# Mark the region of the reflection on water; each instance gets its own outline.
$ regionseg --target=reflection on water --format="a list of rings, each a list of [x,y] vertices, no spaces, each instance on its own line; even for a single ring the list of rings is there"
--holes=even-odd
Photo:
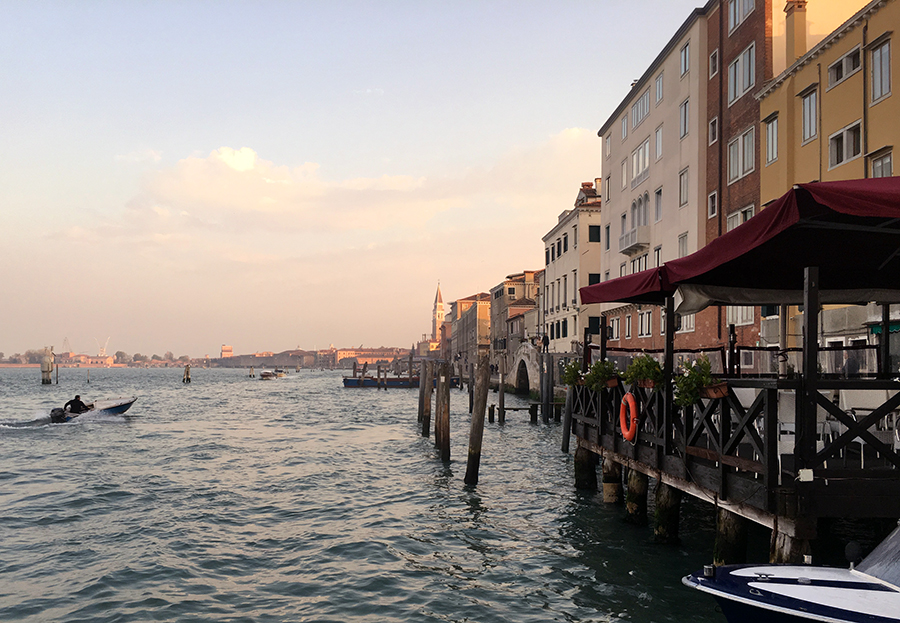
[[[710,557],[713,525],[709,506],[685,501],[681,547],[653,546],[649,529],[625,525],[621,509],[573,491],[572,457],[560,454],[560,425],[530,425],[527,411],[510,414],[505,426],[486,424],[479,483],[474,489],[463,485],[468,428],[466,392],[451,391],[452,462],[441,463],[432,439],[421,438],[416,420],[416,390],[344,390],[338,373],[303,371],[272,382],[250,379],[244,370],[192,369],[192,384],[181,384],[181,370],[92,370],[89,384],[84,370],[60,370],[60,385],[41,386],[38,370],[0,370],[0,475],[3,512],[0,516],[0,621],[88,621],[188,620],[195,621],[721,621],[710,600],[679,585],[681,576],[700,567]],[[125,416],[85,418],[66,425],[32,424],[77,393],[88,399],[137,394],[139,400]]]

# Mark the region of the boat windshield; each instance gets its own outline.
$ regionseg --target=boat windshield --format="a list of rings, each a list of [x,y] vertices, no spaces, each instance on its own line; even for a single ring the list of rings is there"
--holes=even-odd
[[[900,586],[900,527],[898,527],[860,563],[857,569],[862,572],[880,579],[896,586]]]

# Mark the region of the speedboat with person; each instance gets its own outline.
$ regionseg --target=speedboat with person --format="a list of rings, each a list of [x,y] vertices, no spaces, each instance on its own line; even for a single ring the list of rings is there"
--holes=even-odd
[[[714,596],[729,623],[745,623],[762,621],[778,623],[798,622],[805,623],[812,621],[838,623],[900,623],[900,525],[893,532],[856,566],[851,563],[849,569],[786,564],[707,566],[702,570],[683,578],[683,584]]]
[[[119,415],[125,413],[137,399],[137,397],[121,397],[95,401],[84,405],[86,409],[76,413],[64,408],[53,408],[50,413],[51,423],[64,423],[89,413],[95,414],[114,415]]]

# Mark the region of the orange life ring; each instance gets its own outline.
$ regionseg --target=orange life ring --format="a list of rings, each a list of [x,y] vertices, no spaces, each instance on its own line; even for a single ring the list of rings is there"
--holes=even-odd
[[[628,391],[623,398],[620,407],[620,427],[622,431],[623,438],[627,441],[632,441],[636,438],[638,427],[638,412],[636,400],[632,394]],[[628,425],[628,417],[630,414],[630,425]]]

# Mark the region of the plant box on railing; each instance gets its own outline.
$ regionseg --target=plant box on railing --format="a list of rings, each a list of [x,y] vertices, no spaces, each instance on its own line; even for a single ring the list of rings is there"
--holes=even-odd
[[[654,380],[650,379],[641,379],[637,381],[638,387],[651,389],[654,388],[656,384]]]
[[[710,399],[723,398],[728,395],[728,386],[727,382],[722,382],[700,388],[700,393],[701,397]]]

